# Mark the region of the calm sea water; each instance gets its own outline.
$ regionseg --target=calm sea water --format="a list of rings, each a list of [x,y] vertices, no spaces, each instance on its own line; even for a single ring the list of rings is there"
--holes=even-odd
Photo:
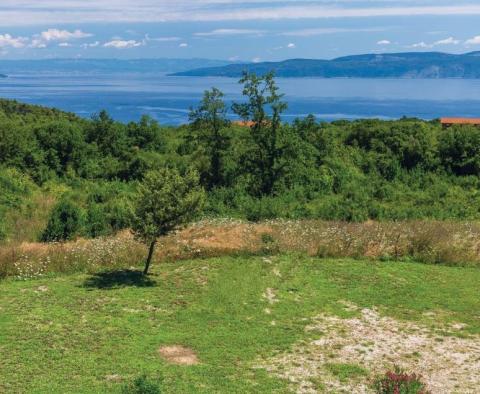
[[[42,73],[38,74],[11,74],[7,79],[0,79],[0,97],[20,100],[24,102],[58,108],[76,113],[81,116],[88,117],[102,109],[106,109],[115,119],[122,121],[138,120],[142,114],[148,114],[163,124],[175,125],[187,122],[189,108],[198,104],[204,90],[214,86],[225,92],[227,101],[241,100],[241,88],[236,79],[224,78],[172,77],[161,74],[94,74],[60,74]],[[404,116],[431,119],[443,116],[480,116],[480,80],[410,80],[388,79],[332,79],[307,78],[303,79],[277,79],[281,89],[290,105],[284,119],[289,120],[312,113],[322,120],[369,118],[394,119]]]

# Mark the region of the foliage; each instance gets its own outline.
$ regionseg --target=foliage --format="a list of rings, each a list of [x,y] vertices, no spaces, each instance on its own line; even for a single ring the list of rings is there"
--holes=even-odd
[[[208,166],[202,174],[203,181],[210,189],[214,187],[223,185],[224,181],[223,175],[224,171],[223,167],[224,155],[229,143],[229,137],[225,130],[229,125],[226,115],[226,106],[223,100],[224,94],[215,87],[210,91],[206,91],[202,100],[198,108],[191,110],[189,117],[193,135],[195,141],[198,145],[198,149],[203,152],[207,156]]]
[[[231,112],[221,91],[214,88],[206,92],[198,106],[191,111],[191,125],[166,128],[147,116],[126,125],[115,121],[103,110],[88,120],[60,111],[0,99],[0,214],[3,219],[2,238],[32,241],[40,237],[50,210],[68,192],[85,215],[77,234],[90,237],[108,235],[131,226],[132,201],[137,186],[149,172],[173,166],[182,174],[192,167],[198,171],[201,185],[206,189],[206,215],[259,220],[277,218],[299,219],[304,218],[358,222],[370,219],[383,221],[415,219],[458,220],[480,220],[480,129],[468,126],[456,126],[443,130],[439,123],[405,118],[393,121],[369,120],[319,122],[311,115],[286,124],[281,117],[286,105],[271,73],[260,77],[246,73],[241,80],[245,100],[234,104]],[[248,123],[229,122],[234,113]]]
[[[135,216],[133,221],[132,230],[137,238],[150,245],[150,248],[145,268],[145,274],[147,273],[158,237],[167,235],[187,224],[198,214],[204,204],[204,193],[199,183],[198,174],[190,170],[183,176],[175,169],[164,168],[158,171],[148,173],[139,188],[138,196],[136,201]]]
[[[246,122],[251,122],[250,135],[252,143],[250,147],[245,153],[242,158],[248,172],[252,178],[250,188],[255,195],[271,195],[282,178],[289,163],[294,157],[290,155],[293,144],[288,140],[286,131],[281,122],[281,114],[287,109],[287,104],[282,101],[283,95],[278,93],[279,89],[275,82],[273,72],[261,77],[254,74],[245,73],[239,82],[244,84],[243,94],[248,100],[244,103],[234,103],[232,109]]]
[[[81,228],[83,219],[83,213],[74,202],[68,199],[63,199],[54,208],[51,214],[46,228],[41,236],[41,240],[45,242],[71,240],[74,236],[78,234]]]
[[[426,387],[422,381],[420,376],[415,374],[409,374],[396,365],[393,371],[389,371],[382,377],[377,378],[374,384],[375,389],[377,394],[427,394]]]

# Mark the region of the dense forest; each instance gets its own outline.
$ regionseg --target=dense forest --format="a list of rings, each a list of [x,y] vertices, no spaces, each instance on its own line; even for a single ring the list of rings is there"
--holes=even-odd
[[[77,236],[94,237],[107,234],[129,227],[132,209],[131,202],[139,183],[148,171],[169,166],[185,172],[192,168],[197,170],[207,194],[204,216],[234,217],[256,220],[275,218],[315,218],[350,221],[424,219],[480,219],[480,128],[461,126],[442,129],[438,121],[429,122],[416,119],[319,122],[312,116],[289,123],[283,122],[281,116],[287,105],[279,92],[272,75],[261,77],[245,74],[242,80],[245,100],[227,109],[221,92],[216,89],[206,92],[204,98],[190,113],[190,124],[179,127],[163,127],[147,116],[126,125],[115,121],[103,110],[88,120],[56,110],[5,100],[0,100],[0,239],[42,240],[47,241],[67,239]],[[233,113],[245,122],[229,122]]]

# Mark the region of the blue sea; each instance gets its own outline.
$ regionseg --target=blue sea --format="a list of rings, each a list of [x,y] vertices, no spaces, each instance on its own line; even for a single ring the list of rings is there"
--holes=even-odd
[[[24,102],[59,108],[88,118],[104,108],[118,121],[138,120],[141,115],[148,114],[164,125],[176,125],[188,122],[189,107],[196,106],[204,90],[215,86],[225,93],[226,102],[241,101],[241,87],[236,79],[227,78],[171,77],[161,73],[119,73],[48,73],[35,73],[9,74],[8,78],[0,79],[0,97],[14,99]],[[364,118],[397,119],[404,116],[430,119],[446,116],[480,117],[480,80],[463,80],[457,79],[437,80],[381,79],[337,79],[303,78],[284,79],[278,78],[278,83],[290,107],[283,118],[287,121],[313,113],[319,120],[357,119]]]

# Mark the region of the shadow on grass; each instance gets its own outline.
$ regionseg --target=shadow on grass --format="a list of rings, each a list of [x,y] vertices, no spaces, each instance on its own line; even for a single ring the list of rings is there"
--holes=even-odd
[[[142,271],[130,270],[119,270],[115,271],[109,271],[97,273],[92,275],[84,282],[83,286],[92,289],[112,289],[126,287],[151,287],[156,286],[157,282],[150,277],[143,275]]]

